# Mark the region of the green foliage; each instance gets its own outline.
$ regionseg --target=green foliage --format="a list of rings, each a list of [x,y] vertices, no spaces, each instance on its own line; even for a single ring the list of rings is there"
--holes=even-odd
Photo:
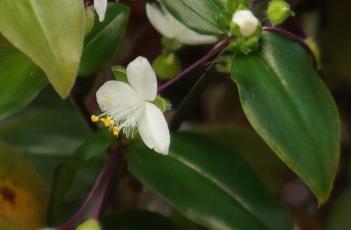
[[[320,52],[314,40],[290,32],[298,31],[303,34],[297,22],[282,24],[293,13],[287,2],[282,0],[262,1],[234,0],[160,0],[159,2],[182,26],[169,17],[155,10],[153,16],[164,19],[152,23],[163,35],[155,36],[138,4],[108,2],[105,20],[99,22],[95,12],[104,12],[86,0],[0,0],[0,229],[37,229],[47,225],[49,229],[108,229],[182,229],[191,230],[208,229],[279,230],[296,228],[307,229],[319,229],[318,216],[325,217],[326,229],[349,229],[350,195],[347,170],[351,166],[344,164],[340,167],[334,199],[319,210],[312,205],[314,198],[289,168],[306,183],[321,205],[329,198],[337,172],[340,155],[341,129],[339,116],[334,100],[313,66],[311,57],[301,44],[305,43],[312,51],[320,66],[329,59],[321,55],[330,54],[332,76],[346,73],[349,67],[347,60],[340,50],[345,50],[348,32],[339,28],[348,26],[343,14],[335,21],[330,21],[333,28],[325,38],[329,48]],[[348,150],[349,118],[348,85],[328,78],[341,106],[341,116],[345,122],[342,129],[345,134],[343,149]],[[240,9],[249,9],[260,19],[256,32],[242,36],[251,24],[239,23],[241,28],[232,21],[233,14]],[[148,80],[155,77],[144,58],[138,59],[126,75],[126,61],[140,55],[139,51],[150,57],[157,57],[152,64],[153,70],[162,81],[178,76],[161,87]],[[111,78],[113,73],[115,80],[126,82],[130,79],[129,86],[115,88],[110,84],[95,102],[98,87]],[[168,155],[158,154],[151,149],[163,148],[167,154],[169,139],[166,120],[171,131],[171,144]],[[171,38],[173,32],[178,36],[194,42],[190,48]],[[206,40],[215,42],[218,37],[218,45],[195,47],[196,41]],[[98,109],[110,112],[94,117],[92,124],[89,118]],[[118,60],[110,73],[101,70]],[[277,198],[281,199],[290,206],[288,211]],[[297,8],[303,17],[304,2]],[[178,126],[193,132],[177,132]],[[222,124],[212,123],[223,120],[235,121]],[[194,76],[188,81],[183,81],[189,74]],[[91,76],[76,81],[77,76]],[[231,79],[218,76],[231,74]],[[143,139],[138,138],[137,130],[136,125]],[[341,4],[333,2],[332,9]],[[238,88],[238,96],[234,88],[234,82]],[[157,88],[160,95],[153,95]],[[45,87],[49,83],[55,88]]]
[[[118,48],[123,38],[127,23],[129,15],[129,8],[122,4],[109,4],[108,6],[105,20],[102,22],[97,21],[97,17],[94,26],[90,32],[85,39],[85,43],[82,56],[80,69],[79,74],[82,75],[90,75],[94,73],[108,63],[112,59]]]
[[[131,170],[139,179],[153,190],[157,192],[179,211],[184,215],[194,221],[207,227],[215,229],[291,229],[291,222],[285,209],[265,189],[263,185],[247,165],[243,162],[241,158],[229,149],[200,135],[183,133],[172,136],[172,144],[169,155],[162,156],[140,145],[135,145],[129,153],[129,162]]]
[[[103,165],[103,164],[106,159],[106,152],[112,141],[108,136],[101,134],[97,134],[86,139],[86,141],[68,158],[56,168],[54,176],[54,182],[52,186],[49,214],[49,220],[51,224],[58,224],[62,223],[71,216],[72,216],[79,207],[84,199],[91,189],[98,174]]]
[[[8,44],[0,43],[0,92],[0,120],[5,118],[24,108],[37,96],[40,91],[47,83],[45,76],[42,71],[25,56],[13,47]]]
[[[316,196],[320,204],[326,201],[331,191],[338,164],[340,152],[340,123],[338,113],[332,97],[314,69],[309,56],[301,46],[279,35],[265,32],[263,35],[262,50],[256,54],[234,58],[232,69],[232,77],[238,86],[242,106],[247,117],[256,131],[285,163],[306,182]]]
[[[0,2],[0,32],[13,45],[24,53],[45,72],[50,82],[61,97],[66,98],[69,94],[75,80],[78,70],[81,55],[83,47],[83,42],[85,31],[85,15],[83,2],[80,0],[54,0],[50,1],[42,0],[19,0],[15,1],[9,0],[4,0]]]
[[[230,17],[229,19],[226,10],[226,0],[207,0],[203,1],[193,0],[163,0],[162,2],[172,15],[185,25],[197,32],[203,34],[223,35],[226,31],[229,25]]]

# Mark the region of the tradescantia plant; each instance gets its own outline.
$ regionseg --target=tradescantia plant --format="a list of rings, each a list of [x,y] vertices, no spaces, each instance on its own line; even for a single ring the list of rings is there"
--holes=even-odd
[[[303,227],[286,203],[275,194],[284,186],[278,180],[290,170],[306,185],[315,198],[308,199],[316,210],[327,202],[332,190],[340,159],[341,125],[337,107],[327,87],[320,78],[317,67],[316,47],[311,47],[311,39],[304,35],[290,4],[283,0],[260,1],[238,0],[170,0],[130,2],[67,0],[0,0],[0,120],[0,202],[0,229],[37,229],[47,226],[53,229],[232,229],[250,230],[255,229],[293,229],[295,225]],[[226,77],[226,85],[238,91],[238,100],[248,123],[240,121],[245,128],[251,126],[257,135],[242,130],[232,124],[220,129],[212,129],[203,124],[197,129],[193,123],[180,127],[192,116],[205,88],[210,87],[217,75]],[[161,37],[155,44],[143,38],[143,43],[161,53],[152,61],[130,50],[139,35],[135,23],[128,24],[130,7],[138,3],[145,12],[143,24],[149,23]],[[193,54],[185,51],[197,49],[207,53],[190,64]],[[52,94],[53,89],[62,98],[71,100],[63,102]]]

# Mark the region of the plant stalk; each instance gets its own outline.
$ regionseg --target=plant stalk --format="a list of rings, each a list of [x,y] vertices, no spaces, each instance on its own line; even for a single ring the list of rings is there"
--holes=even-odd
[[[173,78],[162,85],[158,88],[158,93],[161,93],[171,86],[176,82],[180,80],[195,69],[200,66],[204,64],[217,55],[221,52],[226,48],[230,41],[230,37],[226,37],[221,41],[214,46],[207,54],[191,65],[185,69],[180,73]]]

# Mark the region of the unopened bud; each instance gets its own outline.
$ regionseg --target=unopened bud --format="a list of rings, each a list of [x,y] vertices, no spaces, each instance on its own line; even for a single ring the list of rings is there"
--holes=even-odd
[[[249,37],[253,35],[256,31],[259,25],[259,23],[258,19],[254,16],[252,12],[248,10],[238,10],[240,11],[235,12],[232,18],[231,31],[234,35],[241,37]]]
[[[288,17],[292,15],[292,12],[289,4],[283,0],[272,0],[269,5],[268,7],[267,14],[268,19],[272,25],[278,25],[284,22]]]
[[[162,54],[155,59],[152,65],[156,75],[162,79],[169,79],[175,76],[181,69],[181,64],[179,59],[174,53],[171,53],[167,54]]]

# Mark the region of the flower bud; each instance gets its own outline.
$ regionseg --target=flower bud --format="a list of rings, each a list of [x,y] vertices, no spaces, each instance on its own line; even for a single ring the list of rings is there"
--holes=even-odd
[[[98,221],[95,219],[89,219],[87,220],[77,227],[76,230],[101,230],[101,228]]]
[[[175,76],[181,69],[181,64],[179,59],[174,53],[171,53],[167,54],[162,54],[155,59],[152,65],[153,68],[157,76],[161,78],[162,79],[169,79]]]
[[[267,14],[268,19],[272,25],[278,25],[284,22],[288,17],[292,15],[292,12],[289,4],[283,0],[272,0],[269,5],[268,7]]]
[[[240,10],[236,12],[235,12],[232,18],[231,29],[232,34],[233,34],[239,37],[247,37],[245,38],[252,36],[256,31],[259,25],[259,23],[258,19],[254,16],[252,12],[248,10]]]

